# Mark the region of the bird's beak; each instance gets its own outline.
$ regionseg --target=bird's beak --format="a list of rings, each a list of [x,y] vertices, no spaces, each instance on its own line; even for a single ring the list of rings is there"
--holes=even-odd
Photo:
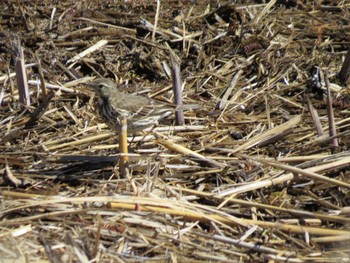
[[[91,90],[95,90],[95,85],[91,82],[89,83],[85,83],[86,86]]]

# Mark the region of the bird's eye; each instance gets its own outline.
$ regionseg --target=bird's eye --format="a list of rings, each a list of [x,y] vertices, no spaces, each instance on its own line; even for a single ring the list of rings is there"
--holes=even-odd
[[[105,86],[102,84],[100,84],[98,85],[99,89],[101,89]]]

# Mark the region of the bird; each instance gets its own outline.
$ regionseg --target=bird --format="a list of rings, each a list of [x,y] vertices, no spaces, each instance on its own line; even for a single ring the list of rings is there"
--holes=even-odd
[[[160,120],[161,121],[178,109],[175,105],[163,103],[143,96],[120,92],[117,86],[112,80],[104,78],[99,78],[87,84],[98,96],[97,108],[102,119],[110,129],[119,132],[121,125],[121,119],[124,117],[127,121],[127,129],[128,133],[134,133],[142,131],[147,128],[158,125]]]

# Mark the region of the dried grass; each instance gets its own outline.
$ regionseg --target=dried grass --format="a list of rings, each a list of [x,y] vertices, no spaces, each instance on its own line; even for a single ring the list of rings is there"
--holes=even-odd
[[[242,262],[346,262],[350,257],[349,244],[350,133],[349,88],[344,81],[345,72],[337,79],[349,47],[349,4],[345,1],[271,1],[267,4],[258,4],[253,1],[239,1],[235,6],[227,1],[148,1],[60,1],[54,4],[50,1],[19,2],[9,0],[1,3],[0,101],[1,148],[0,161],[2,167],[1,194],[0,250],[1,262],[201,262],[205,261]],[[173,126],[174,117],[153,130],[129,139],[129,164],[124,177],[119,176],[117,136],[107,128],[95,114],[92,94],[84,86],[93,76],[113,78],[125,92],[147,93],[151,97],[170,102],[174,101],[171,86],[175,55],[180,71],[176,73],[177,90],[182,87],[184,104],[200,104],[200,109],[184,113],[185,126]],[[17,69],[14,39],[19,39],[24,51],[20,76]],[[29,97],[21,106],[20,99],[28,96],[19,93],[16,83],[25,83],[28,77]]]

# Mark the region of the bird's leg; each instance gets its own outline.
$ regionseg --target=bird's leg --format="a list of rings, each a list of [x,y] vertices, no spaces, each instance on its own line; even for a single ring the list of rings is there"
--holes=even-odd
[[[121,120],[121,122],[119,134],[119,151],[120,155],[119,164],[119,169],[121,176],[125,176],[128,163],[129,160],[128,155],[128,151],[127,132],[127,121],[125,117],[124,116]]]

